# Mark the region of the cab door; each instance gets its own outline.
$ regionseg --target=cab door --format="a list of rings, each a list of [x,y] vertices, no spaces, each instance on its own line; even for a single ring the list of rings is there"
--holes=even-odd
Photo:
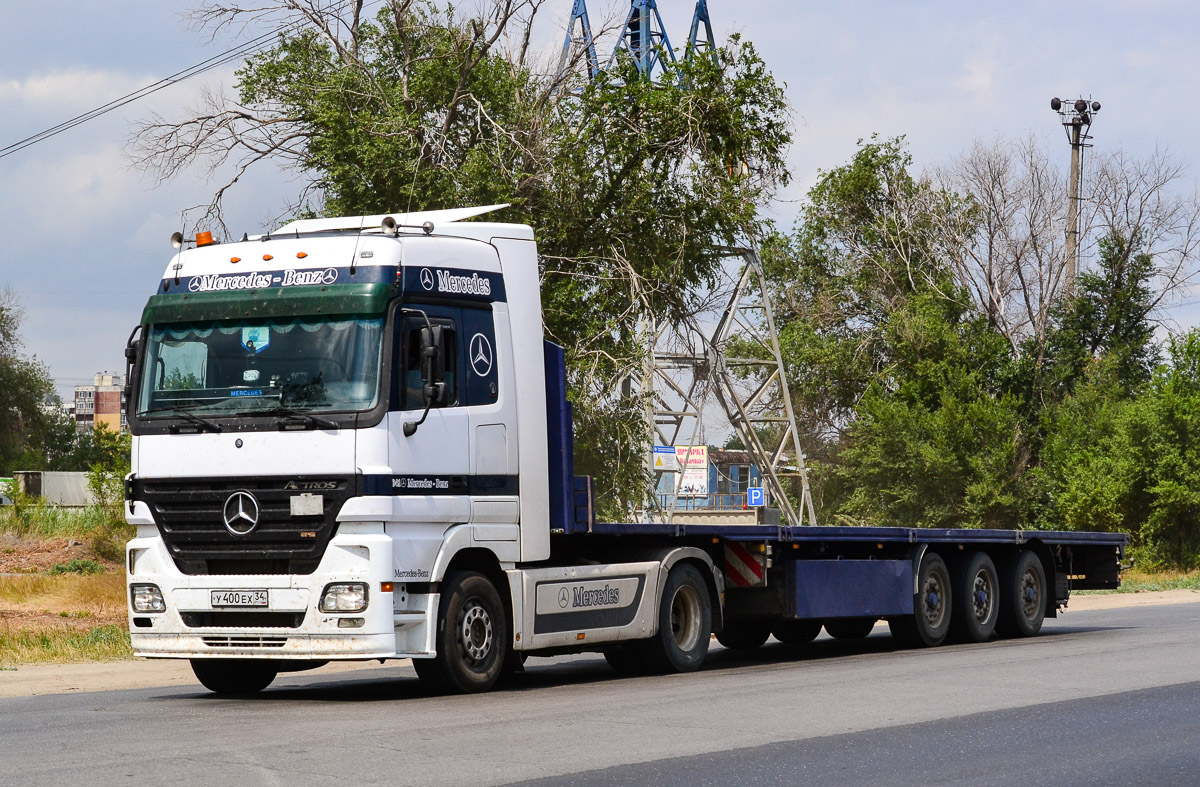
[[[399,499],[395,509],[397,521],[440,523],[469,522],[471,510],[469,487],[470,462],[469,443],[471,423],[466,402],[464,378],[465,353],[461,310],[456,307],[428,304],[406,306],[396,314],[393,348],[391,399],[387,416],[392,495]],[[431,403],[427,415],[421,364],[421,329],[429,325],[440,328],[438,361],[445,385],[442,400]],[[404,423],[417,424],[415,431],[405,436]]]

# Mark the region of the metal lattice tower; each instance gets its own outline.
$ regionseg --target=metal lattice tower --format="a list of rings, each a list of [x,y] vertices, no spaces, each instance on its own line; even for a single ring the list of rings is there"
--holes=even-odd
[[[758,467],[783,523],[792,527],[817,523],[770,300],[758,255],[751,248],[721,249],[722,256],[740,262],[739,272],[717,321],[706,329],[695,314],[685,318],[682,325],[647,326],[651,351],[642,373],[641,392],[647,407],[646,417],[657,444],[673,446],[683,437],[689,445],[701,444],[706,405],[715,402]],[[793,505],[783,482],[790,478],[799,482],[799,506]],[[678,496],[660,513],[668,522],[675,519]],[[736,357],[728,353],[735,347],[741,351]]]
[[[691,58],[702,52],[711,54],[715,49],[715,43],[708,10],[707,0],[697,0],[689,36],[686,57]],[[701,24],[703,24],[705,33],[705,39],[698,40]]]
[[[599,72],[600,68],[595,46],[595,42],[586,7],[586,0],[574,0],[570,19],[568,25],[559,64],[558,72],[561,78],[572,59],[576,50],[581,48],[585,53],[588,80],[593,80]],[[575,30],[578,22],[581,31],[576,35]]]
[[[606,67],[610,68],[622,52],[627,52],[635,64],[642,77],[652,79],[656,70],[663,70],[663,57],[669,58],[670,62],[676,62],[675,55],[664,27],[655,0],[630,0],[630,9],[620,36]]]

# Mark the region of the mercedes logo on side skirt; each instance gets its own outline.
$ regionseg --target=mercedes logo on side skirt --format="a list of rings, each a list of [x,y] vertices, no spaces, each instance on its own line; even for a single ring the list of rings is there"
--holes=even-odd
[[[250,534],[257,525],[260,514],[259,503],[251,493],[246,491],[237,491],[229,496],[223,505],[223,518],[226,529],[234,536],[245,536]]]

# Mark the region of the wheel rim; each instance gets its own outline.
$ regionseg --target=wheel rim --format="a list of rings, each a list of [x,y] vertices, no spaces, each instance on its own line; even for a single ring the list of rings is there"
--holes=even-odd
[[[1032,620],[1038,615],[1040,608],[1041,587],[1033,570],[1028,570],[1023,574],[1021,584],[1021,605],[1025,617]]]
[[[493,638],[493,624],[492,617],[487,608],[477,599],[472,598],[465,603],[458,617],[458,640],[463,652],[470,661],[477,663],[486,659],[492,650]]]
[[[994,604],[995,591],[991,575],[986,571],[981,570],[975,576],[972,596],[973,610],[976,620],[982,623],[987,621],[991,616]]]
[[[670,619],[672,636],[675,644],[682,651],[689,651],[696,647],[700,637],[700,600],[698,594],[694,588],[685,585],[679,588],[672,600]]]
[[[931,570],[925,581],[922,594],[923,604],[923,614],[929,629],[936,629],[941,626],[945,615],[945,584],[939,573]]]

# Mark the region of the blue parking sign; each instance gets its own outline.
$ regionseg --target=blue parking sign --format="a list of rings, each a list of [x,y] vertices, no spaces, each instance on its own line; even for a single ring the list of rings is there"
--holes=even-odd
[[[748,495],[747,502],[748,506],[757,507],[765,506],[764,493],[764,489],[761,487],[750,487],[747,489]]]

